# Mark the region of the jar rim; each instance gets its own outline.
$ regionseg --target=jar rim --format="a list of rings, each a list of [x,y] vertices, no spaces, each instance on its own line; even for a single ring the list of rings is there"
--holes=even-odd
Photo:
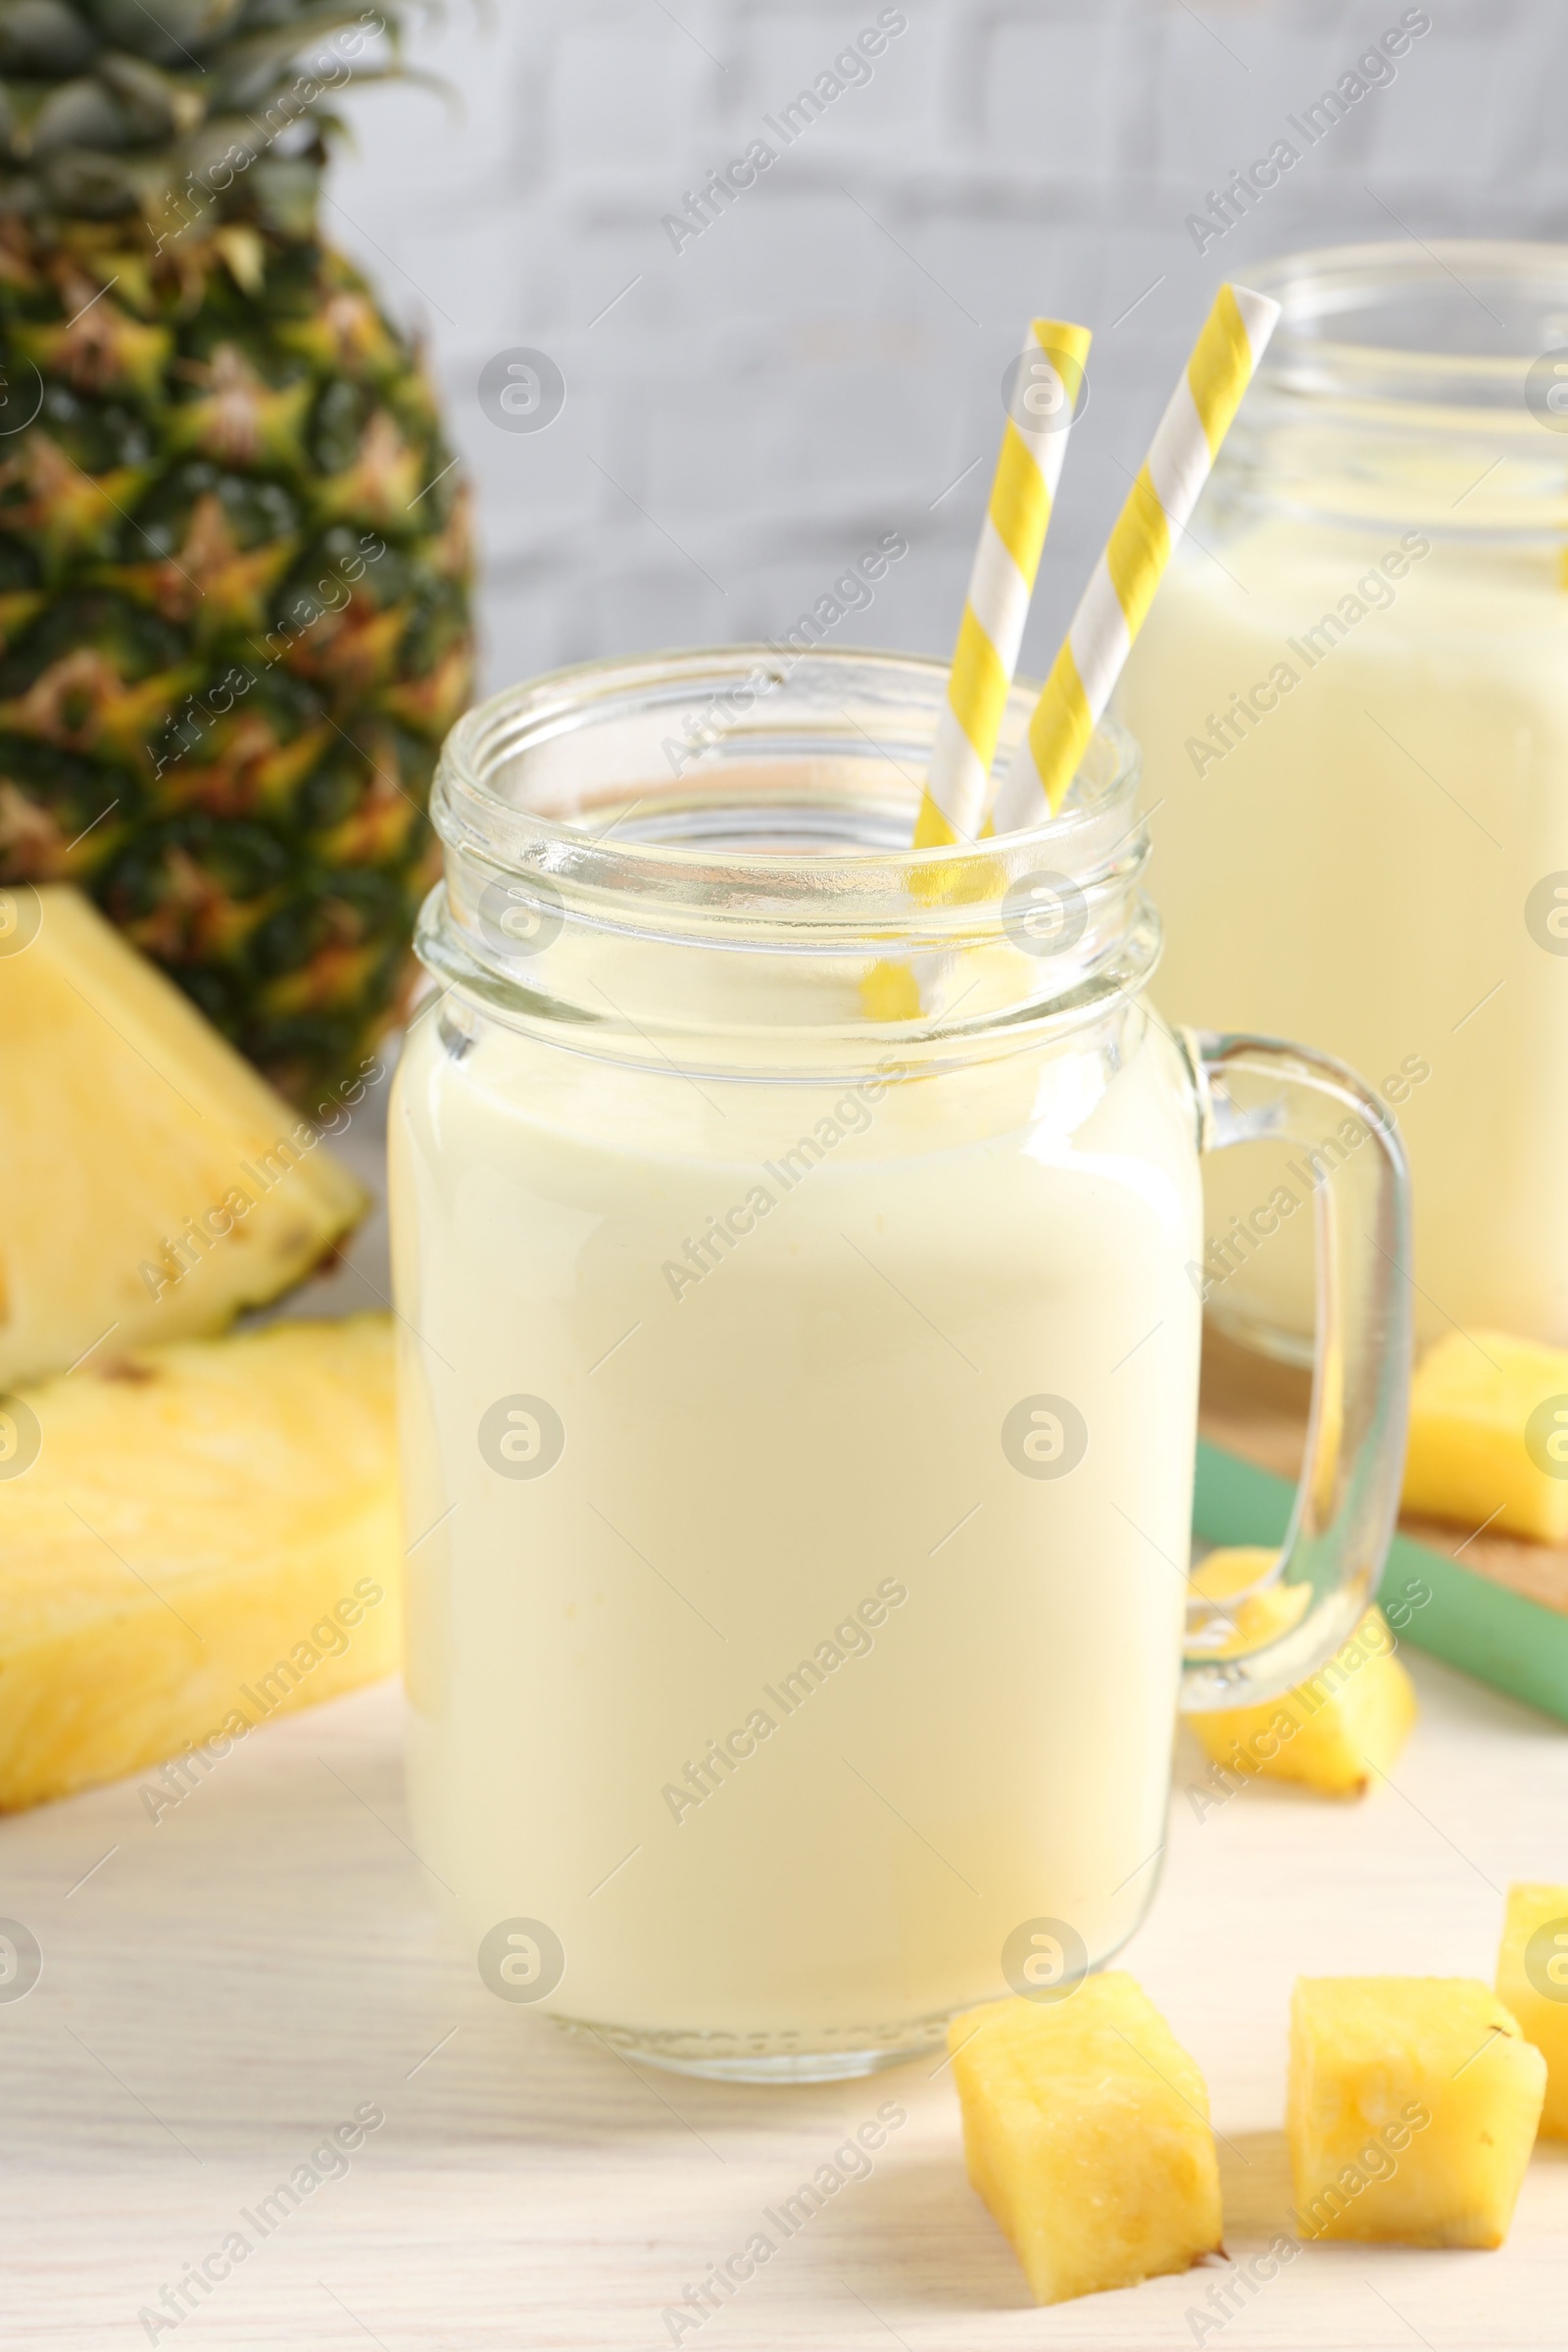
[[[1009,880],[1039,867],[1043,851],[1066,873],[1081,874],[1103,864],[1112,837],[1128,838],[1141,827],[1135,809],[1141,763],[1137,743],[1114,719],[1102,718],[1063,808],[1035,825],[1000,836],[923,848],[912,845],[913,817],[924,770],[902,769],[888,804],[908,803],[908,826],[903,843],[836,841],[812,852],[629,834],[615,821],[598,833],[564,810],[533,806],[498,787],[529,755],[637,707],[687,705],[706,686],[715,700],[758,674],[799,692],[817,686],[823,711],[846,713],[842,696],[856,677],[876,679],[932,729],[945,700],[950,664],[933,657],[852,646],[798,648],[759,641],[612,657],[563,666],[502,689],[460,717],[443,744],[431,803],[432,819],[450,852],[481,857],[500,870],[531,870],[626,897],[675,901],[699,889],[708,907],[732,895],[756,921],[772,909],[799,918],[805,879],[817,867],[842,914],[853,898],[861,916],[881,904],[963,900],[969,869]],[[1022,735],[1040,690],[1036,681],[1015,680],[1003,721],[999,762]],[[734,725],[726,734],[732,760],[743,760],[764,729]],[[622,778],[601,798],[623,801],[634,779]],[[660,781],[678,800],[679,773]]]
[[[1283,314],[1259,370],[1259,383],[1427,406],[1520,409],[1522,423],[1530,420],[1521,397],[1521,377],[1543,356],[1568,349],[1568,244],[1543,241],[1452,238],[1343,244],[1281,254],[1247,268],[1247,283],[1280,303]],[[1365,335],[1343,330],[1355,318],[1378,330]],[[1423,315],[1448,331],[1419,334]]]
[[[914,847],[915,812],[948,693],[948,665],[926,656],[786,643],[677,650],[572,665],[506,689],[457,722],[439,761],[430,808],[446,851],[444,878],[427,900],[416,946],[426,966],[511,1022],[637,1058],[678,1038],[680,1057],[716,1071],[725,1053],[745,1054],[761,1027],[853,1051],[906,1037],[930,1055],[973,1055],[976,1039],[1065,1037],[1137,994],[1158,958],[1158,921],[1139,888],[1149,842],[1137,800],[1141,761],[1133,737],[1112,721],[1096,730],[1060,813],[1025,830],[933,849]],[[748,691],[721,731],[670,732],[739,680]],[[1020,680],[1009,696],[1003,742],[1021,738],[1038,691]]]

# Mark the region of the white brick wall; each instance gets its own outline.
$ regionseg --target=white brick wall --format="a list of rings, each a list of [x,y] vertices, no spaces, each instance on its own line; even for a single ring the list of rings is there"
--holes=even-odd
[[[677,256],[659,222],[710,169],[735,155],[878,14],[882,0],[784,5],[774,0],[451,0],[446,26],[415,42],[416,59],[457,85],[459,111],[416,87],[364,93],[353,105],[361,146],[335,172],[333,226],[373,271],[392,305],[428,333],[459,443],[479,489],[488,683],[603,653],[780,631],[872,533],[902,527],[912,549],[852,627],[859,641],[948,650],[1000,425],[999,382],[1032,310],[1079,314],[1098,330],[1093,408],[1076,441],[1024,654],[1030,667],[1047,658],[1215,283],[1264,252],[1360,237],[1417,234],[1568,235],[1568,11],[1559,0],[1430,0],[1434,28],[1247,220],[1200,258],[1183,218],[1402,13],[1403,0],[902,0],[908,27],[724,216]],[[475,379],[493,352],[519,344],[548,351],[567,379],[565,411],[539,434],[504,433],[479,409]]]

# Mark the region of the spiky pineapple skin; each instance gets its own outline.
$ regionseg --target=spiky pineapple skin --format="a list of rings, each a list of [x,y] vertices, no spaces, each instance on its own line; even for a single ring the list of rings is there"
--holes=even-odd
[[[0,231],[0,882],[74,880],[282,1090],[313,1110],[397,1017],[410,980],[412,919],[437,865],[425,808],[438,741],[466,702],[471,673],[466,506],[418,356],[380,311],[359,270],[321,240],[244,223],[52,220],[9,217]]]

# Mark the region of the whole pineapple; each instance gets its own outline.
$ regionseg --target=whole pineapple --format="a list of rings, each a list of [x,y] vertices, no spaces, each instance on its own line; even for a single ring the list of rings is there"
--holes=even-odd
[[[396,1016],[409,979],[412,916],[435,864],[425,807],[437,743],[467,698],[470,676],[466,507],[420,363],[354,268],[321,237],[317,218],[333,91],[391,71],[397,12],[257,0],[0,0],[0,881],[74,880],[278,1085],[313,1108]]]

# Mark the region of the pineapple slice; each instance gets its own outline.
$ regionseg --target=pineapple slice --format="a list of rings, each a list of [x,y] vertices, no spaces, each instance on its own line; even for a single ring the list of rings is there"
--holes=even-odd
[[[1541,2128],[1543,2135],[1568,2139],[1568,1885],[1517,1884],[1510,1886],[1496,1979],[1497,1996],[1517,2018],[1528,2040],[1544,2055],[1548,2073]]]
[[[328,1157],[311,1127],[245,1063],[182,994],[70,887],[0,893],[0,1391],[68,1368],[103,1340],[116,1351],[222,1329],[241,1308],[270,1300],[305,1274],[365,1212],[362,1188]]]
[[[0,1405],[0,1809],[15,1809],[126,1773],[199,1742],[194,1756],[143,1791],[153,1821],[258,1722],[391,1672],[399,1656],[401,1542],[396,1494],[390,1318],[368,1314],[333,1323],[285,1322],[258,1332],[147,1351],[52,1381]]]
[[[1412,1379],[1409,1438],[1402,1497],[1404,1509],[1475,1529],[1490,1521],[1496,1530],[1559,1544],[1568,1540],[1568,1352],[1484,1330],[1469,1336],[1455,1331],[1436,1344],[1423,1357]]]
[[[1335,1797],[1364,1794],[1374,1771],[1386,1773],[1403,1746],[1418,1713],[1414,1689],[1406,1669],[1395,1653],[1395,1638],[1378,1608],[1369,1608],[1354,1633],[1320,1672],[1279,1699],[1236,1709],[1193,1713],[1188,1719],[1203,1750],[1226,1772],[1295,1782]],[[1220,1574],[1217,1553],[1205,1560],[1194,1581]]]
[[[1069,1996],[1046,2003],[1020,1997],[1001,2000],[954,2018],[949,2036],[962,2116],[969,2179],[1012,2245],[1038,2303],[1049,2304],[1184,2270],[1221,2244],[1221,2213],[1218,2169],[1202,2076],[1136,1982],[1122,1972],[1088,1978]]]
[[[1431,2246],[1496,2247],[1506,2234],[1541,2113],[1547,2066],[1506,2007],[1481,1983],[1469,1980],[1377,1977],[1298,1980],[1292,2012],[1288,2129],[1299,2235]]]

